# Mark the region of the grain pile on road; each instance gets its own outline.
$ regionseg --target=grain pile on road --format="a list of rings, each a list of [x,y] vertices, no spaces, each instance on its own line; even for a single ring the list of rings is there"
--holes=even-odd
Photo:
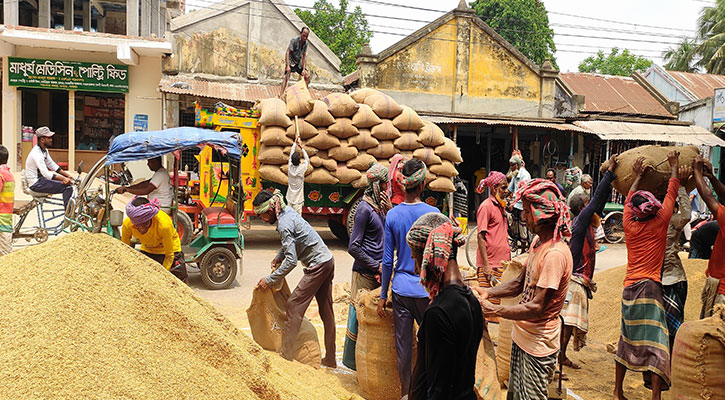
[[[4,306],[0,318],[0,385],[3,398],[101,399],[105,398],[152,399],[182,398],[195,399],[353,399],[358,397],[346,391],[333,376],[298,363],[291,363],[263,350],[210,305],[156,263],[109,236],[75,233],[0,258],[0,300]]]
[[[418,158],[429,167],[428,188],[441,192],[455,192],[451,178],[459,174],[453,164],[462,162],[460,151],[452,140],[446,137],[442,130],[435,124],[422,120],[412,108],[400,105],[392,98],[374,89],[360,89],[351,94],[333,93],[321,100],[313,100],[302,80],[287,90],[286,103],[279,99],[266,99],[259,102],[261,132],[260,175],[263,179],[287,185],[287,175],[280,169],[280,165],[286,165],[294,137],[298,133],[303,141],[312,166],[307,172],[305,182],[316,184],[349,184],[357,188],[367,186],[367,180],[364,173],[375,160],[388,167],[389,161],[394,154],[401,154],[407,158]]]

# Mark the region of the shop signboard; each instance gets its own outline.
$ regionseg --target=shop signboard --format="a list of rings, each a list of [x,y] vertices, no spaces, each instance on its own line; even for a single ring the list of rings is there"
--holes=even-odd
[[[144,132],[148,131],[148,115],[142,114],[135,114],[134,116],[133,129],[136,132]]]
[[[127,93],[129,89],[128,82],[128,66],[116,64],[82,62],[8,57],[9,85],[14,86],[32,88],[91,91],[96,92]]]
[[[713,103],[713,117],[712,115],[713,127],[715,129],[720,128],[725,122],[725,88],[718,88],[714,90]]]

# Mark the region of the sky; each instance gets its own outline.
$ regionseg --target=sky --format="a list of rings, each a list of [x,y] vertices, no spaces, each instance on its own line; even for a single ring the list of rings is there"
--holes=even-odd
[[[583,0],[542,0],[548,12],[550,25],[555,33],[554,41],[557,47],[555,57],[562,72],[577,71],[579,63],[588,56],[595,55],[598,49],[608,53],[612,47],[625,48],[638,55],[646,57],[661,65],[663,52],[679,43],[682,37],[694,38],[698,18],[703,7],[714,5],[715,0],[609,0],[605,1]],[[371,45],[373,53],[378,53],[445,13],[457,7],[460,0],[350,0],[350,7],[360,6],[366,15],[373,34]],[[199,7],[213,7],[213,0],[186,0],[187,12]],[[283,0],[291,7],[312,7],[315,0]],[[337,4],[337,0],[329,0]]]

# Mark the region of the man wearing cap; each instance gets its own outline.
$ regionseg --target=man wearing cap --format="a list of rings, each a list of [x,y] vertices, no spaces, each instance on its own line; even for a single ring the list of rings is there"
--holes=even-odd
[[[37,144],[30,152],[26,160],[25,167],[25,175],[29,189],[34,192],[52,194],[62,193],[64,206],[66,207],[73,194],[73,179],[67,172],[62,170],[52,159],[47,148],[52,144],[52,137],[55,133],[45,126],[38,128],[35,132],[37,139]]]
[[[179,237],[172,220],[166,213],[159,213],[160,207],[157,199],[151,201],[142,197],[135,197],[126,207],[127,216],[122,227],[122,241],[131,246],[131,237],[137,238],[142,245],[139,251],[157,262],[179,279],[186,283],[188,276]]]

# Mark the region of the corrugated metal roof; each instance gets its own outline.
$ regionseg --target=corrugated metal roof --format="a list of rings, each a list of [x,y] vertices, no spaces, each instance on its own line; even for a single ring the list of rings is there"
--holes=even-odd
[[[551,129],[563,131],[570,131],[586,133],[590,133],[589,131],[568,123],[523,121],[517,120],[504,120],[486,119],[464,118],[420,115],[422,119],[438,124],[480,124],[496,126],[512,126],[533,127],[545,129]]]
[[[575,125],[591,132],[603,140],[637,140],[672,143],[678,143],[690,145],[721,146],[725,146],[725,142],[707,130],[701,127],[693,125],[689,126],[645,123],[639,123],[608,121],[575,121]]]
[[[349,86],[358,80],[359,80],[359,74],[358,70],[355,70],[355,71],[343,77],[343,85],[345,86]]]
[[[715,89],[725,87],[725,76],[723,75],[692,73],[668,70],[667,73],[688,90],[695,95],[698,100],[713,96]]]
[[[253,102],[266,98],[279,97],[281,90],[280,85],[273,85],[257,83],[223,82],[203,80],[192,77],[168,76],[163,76],[159,85],[161,91],[167,93],[192,95],[224,100],[232,100],[249,102]],[[324,90],[310,89],[312,96],[318,100],[333,92]]]
[[[585,96],[584,112],[619,114],[632,114],[644,116],[661,116],[674,117],[660,103],[632,78],[619,76],[614,76],[586,73],[561,73],[561,78],[572,90],[576,94]]]

